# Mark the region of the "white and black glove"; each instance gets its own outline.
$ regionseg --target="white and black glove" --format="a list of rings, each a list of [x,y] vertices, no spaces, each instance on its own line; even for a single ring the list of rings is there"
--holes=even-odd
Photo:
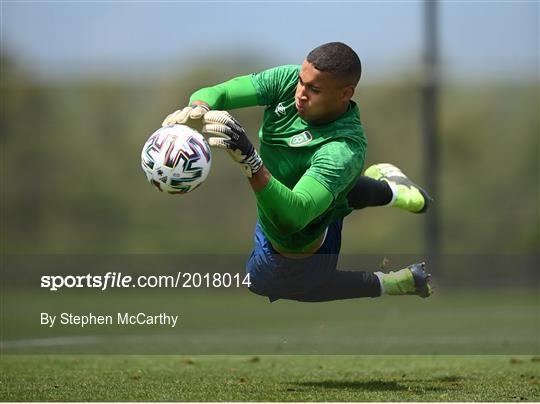
[[[226,111],[216,111],[208,111],[204,116],[204,120],[203,133],[209,136],[218,136],[208,138],[209,146],[225,149],[229,154],[233,160],[240,164],[245,175],[250,179],[262,167],[263,163],[260,157],[246,134],[245,130],[235,118]]]
[[[181,124],[189,126],[195,128],[201,128],[202,124],[201,120],[206,113],[210,110],[207,106],[203,105],[192,105],[176,111],[170,114],[166,117],[162,123],[162,126],[169,126],[177,124]]]

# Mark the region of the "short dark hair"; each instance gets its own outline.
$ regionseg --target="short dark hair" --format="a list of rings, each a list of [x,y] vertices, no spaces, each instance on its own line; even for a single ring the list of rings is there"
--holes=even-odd
[[[361,62],[355,51],[346,44],[339,42],[331,42],[319,46],[311,51],[305,59],[314,66],[319,71],[332,73],[344,78],[350,80],[352,84],[356,85],[360,79],[361,75]]]

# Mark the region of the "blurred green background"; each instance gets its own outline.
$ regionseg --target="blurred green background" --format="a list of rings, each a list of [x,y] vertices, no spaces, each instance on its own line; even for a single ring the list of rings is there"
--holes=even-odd
[[[1,58],[2,112],[0,138],[2,153],[2,223],[1,244],[3,253],[249,253],[255,221],[254,196],[242,175],[223,153],[215,151],[211,174],[205,184],[194,193],[178,197],[161,194],[148,184],[139,165],[141,147],[167,114],[186,104],[191,93],[198,88],[282,63],[300,63],[313,46],[334,39],[356,44],[375,41],[380,33],[370,24],[374,37],[359,38],[352,34],[364,29],[366,14],[359,13],[360,27],[351,26],[347,32],[320,32],[310,39],[295,39],[296,58],[284,60],[283,55],[271,51],[281,46],[271,34],[244,40],[241,47],[227,42],[229,28],[219,31],[210,23],[205,26],[209,31],[198,35],[198,50],[181,44],[198,25],[188,15],[176,20],[185,25],[170,27],[171,39],[184,53],[181,62],[172,50],[166,67],[152,65],[152,46],[167,47],[167,43],[141,44],[139,56],[124,61],[108,34],[124,30],[124,37],[150,29],[141,25],[120,25],[117,31],[111,31],[114,23],[96,19],[94,35],[100,46],[84,48],[87,40],[81,35],[79,65],[65,64],[51,80],[37,57],[33,61],[24,50],[16,35],[39,37],[56,5],[29,6],[4,4],[4,34]],[[528,75],[522,75],[523,64],[512,70],[512,42],[490,37],[485,44],[498,41],[499,60],[506,70],[496,73],[486,60],[486,78],[480,72],[457,80],[452,74],[455,67],[445,53],[445,44],[460,33],[458,27],[441,38],[442,68],[440,118],[441,175],[436,203],[441,219],[441,252],[448,254],[479,253],[529,253],[537,251],[539,239],[539,143],[538,38],[530,37],[522,47],[532,52]],[[393,162],[421,184],[424,178],[420,122],[422,74],[418,46],[402,52],[384,54],[387,59],[368,58],[359,50],[367,77],[361,81],[355,97],[360,106],[369,144],[366,165],[378,162]],[[343,253],[423,253],[424,216],[418,216],[391,209],[377,208],[351,213],[345,224]],[[254,108],[235,112],[254,142],[263,108]],[[57,40],[39,52],[57,54],[66,36],[79,34],[74,20],[66,19],[66,26],[57,26]],[[401,5],[394,10],[390,4],[379,6],[386,19],[401,12],[414,13],[417,27],[410,35],[418,35],[420,8],[419,4]],[[509,33],[523,23],[531,24],[529,13],[539,9],[531,3],[523,5],[526,21],[519,14],[508,16],[506,29]],[[443,32],[449,32],[445,15],[467,15],[467,5],[442,5]],[[142,6],[149,12],[170,15],[166,7],[183,7],[177,4],[155,8],[143,5],[123,6],[126,12]],[[492,22],[486,21],[468,33],[471,41],[486,34]],[[482,14],[501,6],[499,13],[505,14],[504,5],[478,5],[472,11]],[[329,5],[316,5],[308,13],[319,13],[340,11]],[[28,25],[13,27],[9,20],[26,14]],[[261,4],[242,8],[247,15],[260,15]],[[86,5],[89,11],[109,13],[108,5]],[[145,74],[129,72],[128,65],[143,63]],[[390,48],[400,39],[387,35],[379,39]],[[220,5],[229,18],[240,7]],[[463,40],[463,52],[482,54],[483,49],[468,48]],[[538,31],[538,12],[531,28]],[[78,15],[90,25],[92,16]],[[284,31],[291,37],[295,27],[290,26]],[[184,6],[197,15],[194,4]],[[108,57],[94,59],[99,50]],[[373,6],[358,3],[355,10]],[[388,75],[375,71],[393,68]],[[40,26],[33,25],[40,12]],[[251,19],[246,30],[258,22]],[[111,59],[115,69],[106,69]]]
[[[288,301],[272,303],[245,290],[138,290],[102,292],[94,290],[53,292],[37,288],[40,273],[100,273],[111,269],[133,274],[135,262],[149,274],[160,274],[166,268],[182,271],[202,257],[213,261],[203,271],[241,271],[251,248],[256,215],[254,196],[239,168],[221,151],[214,151],[212,169],[206,182],[193,193],[177,197],[159,193],[148,183],[140,166],[141,147],[167,114],[185,105],[195,89],[281,64],[299,63],[314,46],[339,39],[357,50],[363,62],[363,76],[356,93],[369,143],[366,164],[393,162],[421,185],[427,178],[421,132],[421,92],[426,78],[422,66],[422,2],[294,3],[107,3],[2,2],[0,147],[2,151],[1,190],[2,313],[3,349],[9,352],[108,352],[122,346],[130,353],[156,347],[159,352],[223,353],[254,352],[279,353],[538,353],[540,326],[538,314],[539,178],[538,2],[440,2],[440,175],[434,207],[440,215],[441,258],[433,271],[436,294],[426,301],[415,297],[397,305],[391,298],[341,301],[316,306]],[[423,227],[431,214],[415,215],[386,207],[353,212],[345,221],[340,269],[378,269],[384,257],[389,257],[388,269],[427,258]],[[142,328],[108,329],[104,327],[47,329],[38,323],[41,310],[106,313],[125,309],[132,301],[134,309],[152,312],[175,310],[182,314],[183,326],[162,336],[163,329],[144,330],[144,338],[137,338]],[[255,145],[262,107],[233,112],[245,126]],[[118,331],[134,343],[129,348],[121,337],[108,347],[109,338]],[[56,338],[83,336],[74,347]],[[218,257],[239,258],[239,264],[224,266]],[[86,334],[98,337],[99,344],[86,346]],[[166,253],[175,265],[163,266]]]
[[[147,183],[139,164],[142,145],[167,113],[185,104],[191,92],[202,86],[223,81],[232,76],[264,68],[261,64],[230,66],[225,69],[213,61],[179,72],[177,81],[162,83],[121,83],[95,79],[49,85],[37,82],[10,55],[2,55],[2,119],[0,128],[2,155],[2,249],[7,253],[184,252],[241,252],[250,250],[255,219],[255,204],[250,188],[238,169],[219,151],[214,152],[212,171],[204,186],[191,194],[180,196],[162,195]],[[538,247],[538,141],[539,125],[538,82],[516,83],[510,81],[478,85],[444,85],[442,89],[440,135],[442,158],[440,194],[435,196],[442,220],[442,251],[449,253],[532,252]],[[360,86],[355,99],[359,102],[369,142],[366,165],[378,162],[393,162],[421,184],[423,178],[419,104],[420,100],[419,80],[410,79],[382,85]],[[343,252],[422,252],[423,217],[389,209],[377,208],[352,213],[346,220]],[[253,108],[235,113],[255,140],[262,108]]]

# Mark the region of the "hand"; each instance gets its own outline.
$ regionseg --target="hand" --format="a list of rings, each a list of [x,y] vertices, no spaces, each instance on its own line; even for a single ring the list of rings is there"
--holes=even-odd
[[[168,126],[178,124],[183,124],[191,127],[198,128],[202,127],[201,118],[211,109],[205,105],[192,105],[179,110],[178,110],[168,115],[162,123],[162,126]]]
[[[204,116],[204,125],[202,130],[204,134],[211,136],[219,136],[217,137],[209,137],[208,142],[210,146],[225,149],[229,154],[233,160],[240,164],[244,173],[248,178],[252,178],[255,173],[261,169],[263,162],[247,136],[244,129],[236,119],[226,111],[209,111]]]

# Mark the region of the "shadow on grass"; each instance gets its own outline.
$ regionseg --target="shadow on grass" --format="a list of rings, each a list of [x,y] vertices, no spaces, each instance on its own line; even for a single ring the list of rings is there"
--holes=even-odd
[[[383,381],[379,380],[363,381],[346,381],[327,380],[323,381],[305,382],[290,383],[290,385],[302,387],[312,387],[324,389],[341,389],[356,390],[374,392],[403,391],[411,391],[410,386],[396,381]],[[423,386],[421,390],[428,391],[441,391],[446,389],[433,386]]]

